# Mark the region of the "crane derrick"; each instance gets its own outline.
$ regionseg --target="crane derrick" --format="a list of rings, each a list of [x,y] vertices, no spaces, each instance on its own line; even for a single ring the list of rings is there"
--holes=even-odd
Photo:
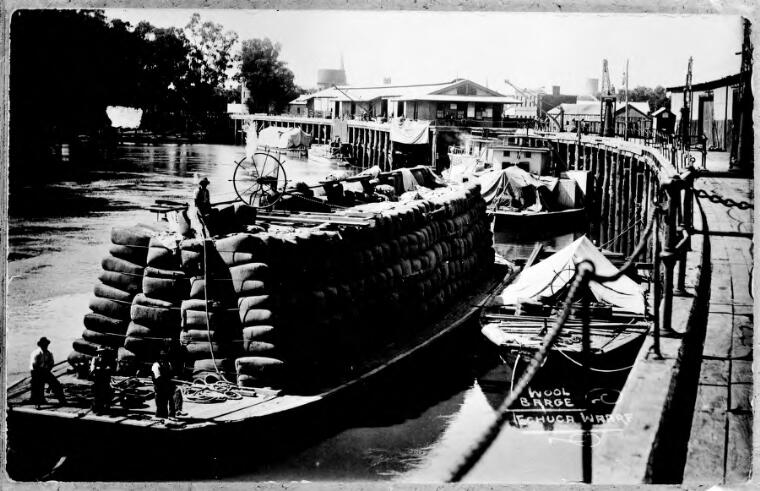
[[[608,69],[608,62],[604,58],[603,63],[602,81],[600,99],[601,99],[600,128],[600,136],[615,136],[615,125],[614,120],[616,108],[616,98],[614,88],[611,84]]]

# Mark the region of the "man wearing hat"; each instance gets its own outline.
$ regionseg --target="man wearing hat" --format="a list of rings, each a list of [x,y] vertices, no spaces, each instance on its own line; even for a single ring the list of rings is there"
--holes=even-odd
[[[33,351],[30,358],[31,382],[31,402],[38,406],[46,403],[44,392],[45,384],[48,384],[61,404],[65,404],[66,401],[62,386],[51,372],[55,362],[52,354],[47,348],[51,342],[45,337],[41,337],[37,343],[38,348]]]
[[[199,187],[196,191],[194,201],[195,206],[198,211],[204,216],[208,215],[211,211],[212,207],[211,208],[210,194],[207,188],[209,181],[205,176],[199,182]]]

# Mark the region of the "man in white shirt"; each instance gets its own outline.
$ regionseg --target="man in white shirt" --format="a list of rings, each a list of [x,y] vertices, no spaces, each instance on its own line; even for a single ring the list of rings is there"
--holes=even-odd
[[[174,395],[175,391],[175,384],[173,380],[173,372],[172,367],[169,361],[169,354],[167,350],[162,350],[157,361],[151,366],[151,373],[154,387],[156,410],[156,418],[175,418],[176,411]]]
[[[45,384],[48,384],[61,404],[65,404],[66,399],[61,385],[51,371],[55,363],[52,353],[47,348],[51,342],[45,337],[43,337],[37,342],[38,348],[31,353],[30,361],[31,381],[31,402],[38,406],[46,403],[44,392]]]

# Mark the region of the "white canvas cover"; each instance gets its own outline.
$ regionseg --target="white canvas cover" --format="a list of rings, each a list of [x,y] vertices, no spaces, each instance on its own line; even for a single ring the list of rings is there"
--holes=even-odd
[[[311,135],[302,131],[300,128],[282,128],[271,126],[260,131],[258,135],[257,142],[258,146],[264,146],[284,149],[297,147],[302,145],[307,147],[311,140]]]
[[[429,141],[428,133],[430,121],[415,121],[399,118],[394,118],[390,123],[390,140],[395,142],[407,144],[427,144]]]
[[[585,260],[590,260],[595,266],[597,274],[606,276],[615,274],[619,271],[587,237],[583,236],[543,261],[522,271],[516,280],[504,289],[500,296],[504,305],[513,305],[518,303],[518,299],[533,299],[537,300],[550,298],[571,281],[575,273],[575,265]],[[645,314],[645,307],[642,287],[626,275],[612,282],[600,283],[591,280],[589,287],[596,300],[605,302],[630,313]]]

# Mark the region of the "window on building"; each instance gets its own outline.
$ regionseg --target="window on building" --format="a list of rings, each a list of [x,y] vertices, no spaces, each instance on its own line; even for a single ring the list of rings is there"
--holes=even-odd
[[[531,152],[525,152],[525,156],[526,158],[530,158],[531,156]]]
[[[503,156],[505,157],[509,157],[510,155],[510,151],[505,150],[504,152],[503,150]]]

